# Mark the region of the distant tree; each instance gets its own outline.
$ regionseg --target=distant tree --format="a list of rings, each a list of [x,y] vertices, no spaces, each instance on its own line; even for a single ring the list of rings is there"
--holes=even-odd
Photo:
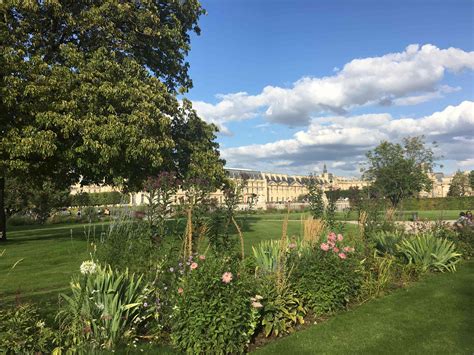
[[[208,125],[198,118],[186,99],[182,104],[176,99],[176,93],[184,93],[193,86],[188,74],[189,65],[185,59],[190,49],[190,32],[201,32],[196,21],[204,12],[198,0],[126,1],[26,1],[6,0],[1,3],[0,40],[2,47],[0,58],[0,240],[6,240],[5,185],[9,176],[15,176],[23,182],[36,180],[37,187],[45,181],[52,181],[62,189],[78,182],[82,184],[101,183],[121,186],[126,190],[135,191],[141,189],[147,177],[156,175],[163,171],[175,171],[181,179],[207,171],[215,181],[223,174],[214,134],[216,127]]]
[[[15,214],[26,210],[28,206],[29,192],[22,182],[16,178],[10,177],[6,180],[5,189],[5,196],[4,203],[5,213],[7,218]]]
[[[451,182],[447,195],[453,197],[460,197],[465,196],[468,192],[470,186],[470,182],[469,177],[468,175],[460,171],[457,171],[454,175],[451,181]]]
[[[12,214],[22,212],[29,213],[37,220],[41,223],[44,223],[54,210],[63,207],[68,206],[70,201],[69,193],[69,189],[65,189],[59,188],[51,179],[45,179],[42,183],[38,184],[33,180],[32,182],[23,182],[14,178],[10,178],[6,187],[7,197],[5,202],[7,215],[11,216]]]
[[[325,193],[327,197],[328,201],[327,205],[325,209],[325,221],[327,225],[331,231],[335,231],[336,225],[336,213],[337,207],[336,203],[339,197],[338,190],[334,189],[331,186]]]
[[[348,196],[350,204],[350,208],[354,210],[359,210],[361,203],[362,196],[363,192],[364,191],[360,190],[358,186],[351,186],[348,190]]]
[[[469,182],[471,190],[474,190],[474,170],[471,170],[469,174]]]
[[[307,199],[309,204],[309,208],[311,213],[314,218],[322,219],[324,216],[324,212],[325,208],[324,203],[324,196],[323,198],[324,193],[322,189],[322,185],[314,175],[310,174],[307,182],[307,186],[308,190]]]
[[[403,145],[386,141],[381,142],[375,149],[367,152],[367,168],[363,176],[372,183],[370,189],[389,199],[393,207],[396,207],[403,198],[414,196],[423,191],[430,191],[432,187],[432,183],[428,173],[432,171],[434,164],[434,154],[432,149],[425,146],[424,137],[412,137],[403,139]]]

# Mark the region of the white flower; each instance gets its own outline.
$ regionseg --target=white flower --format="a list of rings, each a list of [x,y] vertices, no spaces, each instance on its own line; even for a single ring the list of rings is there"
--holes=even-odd
[[[45,322],[43,321],[38,321],[36,324],[37,327],[39,328],[43,328],[45,326]]]
[[[96,272],[97,266],[98,265],[91,260],[87,260],[82,263],[80,267],[80,272],[84,275],[92,274]]]
[[[95,304],[96,306],[99,310],[103,310],[104,308],[104,304],[100,303],[97,303]]]

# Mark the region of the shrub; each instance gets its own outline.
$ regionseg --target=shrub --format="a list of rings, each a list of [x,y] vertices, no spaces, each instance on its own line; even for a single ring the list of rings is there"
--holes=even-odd
[[[381,256],[375,251],[372,257],[365,259],[365,275],[361,290],[361,299],[369,299],[381,296],[388,287],[395,281],[396,273],[397,259],[390,254]]]
[[[474,196],[466,196],[462,197],[453,197],[431,198],[408,198],[403,201],[403,206],[405,210],[410,210],[414,211],[419,210],[467,210],[471,208],[474,204]]]
[[[171,338],[175,346],[181,350],[191,353],[211,353],[215,354],[240,353],[244,351],[254,332],[257,324],[258,314],[252,306],[250,298],[254,294],[252,284],[245,274],[239,272],[239,264],[220,259],[211,256],[204,260],[200,260],[188,267],[188,271],[184,275],[181,286],[175,291],[179,294],[173,315],[173,321]]]
[[[452,237],[459,249],[465,257],[469,258],[474,255],[474,228],[471,226],[467,226],[462,228],[457,231],[457,235]]]
[[[152,315],[147,307],[148,298],[151,297],[151,292],[146,286],[141,276],[137,276],[127,271],[115,271],[108,267],[102,267],[91,261],[85,261],[81,266],[82,275],[79,279],[75,278],[71,283],[71,296],[61,295],[64,305],[57,316],[60,321],[61,341],[66,348],[80,351],[94,349],[113,349],[120,343],[134,340],[141,323]]]
[[[460,259],[461,254],[457,253],[454,243],[447,240],[447,239],[435,237],[432,233],[424,233],[411,238],[406,239],[401,242],[399,246],[399,250],[406,258],[409,264],[413,264],[420,267],[424,271],[431,269],[443,272],[444,271],[455,272],[455,265]]]
[[[153,243],[150,237],[150,232],[148,226],[144,222],[136,221],[126,215],[122,215],[112,223],[107,231],[102,237],[101,243],[98,244],[97,256],[100,261],[117,269],[123,270],[128,269],[135,272],[140,271],[145,271],[153,267],[156,261],[154,257],[157,248],[154,248]]]
[[[39,224],[42,222],[32,217],[34,216],[23,214],[25,215],[17,214],[8,218],[7,223],[11,226],[19,226],[30,225]]]
[[[111,192],[88,193],[84,192],[72,195],[70,195],[70,206],[100,206],[109,205],[126,204],[130,203],[130,194],[123,194],[117,191],[109,191]]]
[[[261,317],[261,323],[265,336],[273,335],[277,336],[293,332],[297,324],[304,324],[304,317],[306,314],[306,310],[301,299],[298,298],[296,293],[288,283],[282,288],[277,288],[277,281],[272,274],[264,277],[260,279],[259,294],[253,300],[258,308],[262,307],[260,311]]]
[[[342,308],[348,304],[350,300],[356,297],[360,288],[362,279],[358,269],[358,263],[352,254],[353,249],[349,247],[342,247],[342,234],[337,237],[332,232],[328,237],[328,241],[313,249],[311,253],[304,253],[296,265],[292,275],[293,284],[307,306],[316,314],[322,314],[332,312]]]
[[[0,309],[0,353],[46,353],[51,351],[54,333],[51,329],[45,326],[45,322],[40,319],[36,307],[27,304],[9,309]]]

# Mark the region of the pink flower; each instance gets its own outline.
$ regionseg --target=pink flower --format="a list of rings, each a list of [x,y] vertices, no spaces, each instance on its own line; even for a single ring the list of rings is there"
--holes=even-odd
[[[256,308],[259,309],[257,308],[262,308],[263,306],[260,302],[256,301],[252,302],[252,307]]]
[[[205,255],[201,255],[200,254],[199,259],[203,261],[204,259],[205,261],[206,257]]]
[[[193,270],[196,269],[198,266],[199,265],[195,262],[193,262],[190,267],[192,271]]]
[[[330,248],[333,248],[335,245],[336,244],[332,241],[330,239],[327,243]]]
[[[295,247],[297,246],[296,243],[291,243],[287,246],[291,249],[297,248]]]
[[[222,282],[226,283],[227,284],[231,282],[233,278],[233,274],[230,272],[225,272],[222,276]]]
[[[320,247],[323,251],[328,251],[330,247],[327,243],[322,243]]]
[[[336,239],[336,234],[333,232],[331,232],[328,236],[328,241],[330,241],[334,242]]]
[[[333,250],[336,254],[337,253],[339,252],[339,248],[335,247],[334,246]]]
[[[182,294],[184,292],[183,288],[179,287],[178,290],[178,294]]]
[[[342,249],[346,252],[353,252],[354,250],[354,248],[347,246]]]
[[[339,258],[344,259],[346,259],[347,255],[346,257],[346,254],[341,252],[341,253],[338,254]]]
[[[338,234],[337,236],[337,240],[339,241],[343,241],[343,237],[342,234]]]

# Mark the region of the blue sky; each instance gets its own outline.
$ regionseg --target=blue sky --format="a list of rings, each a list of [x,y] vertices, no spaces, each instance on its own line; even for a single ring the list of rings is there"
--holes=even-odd
[[[208,13],[200,19],[201,36],[193,36],[189,55],[190,71],[194,86],[186,96],[193,101],[196,109],[203,118],[218,125],[221,129],[218,140],[229,166],[303,174],[320,169],[324,161],[332,171],[342,175],[357,175],[366,150],[374,147],[380,139],[400,140],[403,136],[424,133],[428,140],[439,140],[446,172],[474,168],[474,153],[468,145],[474,143],[474,74],[474,1],[346,1],[210,0],[201,2]],[[343,66],[357,58],[365,61],[355,63],[345,70]]]

